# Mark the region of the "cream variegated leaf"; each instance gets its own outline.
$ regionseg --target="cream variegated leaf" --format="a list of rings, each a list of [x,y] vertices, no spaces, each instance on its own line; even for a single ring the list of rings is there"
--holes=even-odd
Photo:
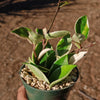
[[[45,48],[47,49],[43,49],[40,53],[38,57],[38,60],[41,59],[44,54],[49,51],[53,49],[50,48]]]
[[[84,51],[80,52],[78,54],[74,54],[69,60],[69,64],[74,64],[78,62],[78,61],[84,57],[87,52],[88,51]]]

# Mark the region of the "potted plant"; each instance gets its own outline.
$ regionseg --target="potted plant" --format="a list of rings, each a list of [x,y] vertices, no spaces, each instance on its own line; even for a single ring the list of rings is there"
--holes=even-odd
[[[75,83],[77,81],[79,73],[78,74],[78,69],[76,63],[78,61],[88,52],[86,51],[82,51],[82,43],[87,39],[89,31],[89,26],[87,16],[82,16],[76,21],[75,26],[75,33],[72,37],[69,31],[65,31],[65,30],[60,31],[50,32],[50,29],[53,24],[54,20],[53,19],[53,21],[48,31],[47,32],[46,28],[42,29],[36,29],[36,31],[34,32],[30,29],[25,27],[21,27],[12,31],[14,33],[21,37],[28,39],[28,41],[32,44],[33,48],[32,53],[32,57],[29,57],[28,61],[24,63],[25,64],[21,67],[20,72],[21,79],[26,89],[28,100],[64,100],[65,98],[66,93],[68,93],[68,92]],[[54,50],[48,40],[58,38],[56,37],[61,37],[60,41],[58,42],[56,46],[56,50]],[[56,16],[60,8],[61,7],[68,3],[66,2],[59,2],[58,7],[58,9],[54,18],[55,19]],[[72,48],[73,45],[78,49],[76,50]]]

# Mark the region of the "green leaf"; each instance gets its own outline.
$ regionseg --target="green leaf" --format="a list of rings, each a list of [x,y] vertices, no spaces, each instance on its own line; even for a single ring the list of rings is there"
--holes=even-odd
[[[25,65],[29,67],[28,68],[32,71],[35,76],[36,77],[40,80],[42,80],[49,83],[49,81],[42,71],[36,66],[38,65],[27,64]]]
[[[53,72],[49,78],[50,83],[51,81],[50,88],[56,84],[67,78],[67,77],[75,67],[78,67],[75,65],[62,65],[62,66],[58,68]]]
[[[21,27],[19,28],[12,31],[12,32],[22,37],[27,38],[28,38],[29,34],[28,32],[32,30],[30,29],[25,27]]]
[[[67,65],[68,63],[68,55],[65,55],[59,58],[59,59],[54,62],[50,69],[49,75],[58,68],[62,66],[63,65]]]
[[[46,52],[42,58],[40,59],[40,63],[39,63],[41,66],[45,66],[47,60],[50,54],[51,54],[55,51],[51,50],[47,52]]]
[[[29,41],[30,42],[36,44],[38,44],[43,38],[43,34],[34,33],[31,29],[25,27],[21,27],[19,28],[14,30],[11,32],[15,33],[20,36],[28,39]]]
[[[71,33],[68,31],[63,31],[65,30],[61,31],[57,31],[46,34],[45,35],[45,39],[48,39],[46,40],[51,39],[61,37],[62,37],[66,35]]]
[[[64,36],[58,43],[56,49],[58,57],[59,56],[61,56],[65,54],[68,54],[72,46],[71,40],[72,41],[69,33],[68,35]]]
[[[37,63],[37,60],[38,56],[42,49],[43,48],[42,43],[43,42],[39,42],[36,46],[35,48],[36,58],[35,57],[34,52],[32,52],[32,60],[33,62]]]
[[[49,69],[39,65],[36,65],[37,67],[38,68],[44,73],[50,72],[49,71]],[[31,63],[30,64],[34,65],[36,64]]]
[[[43,37],[43,35],[34,33],[35,32],[31,31],[29,33],[29,39],[32,43],[37,44],[41,41],[42,41]]]
[[[43,45],[42,44],[44,43],[40,42],[36,45],[35,49],[36,57],[36,59],[33,52],[32,55],[32,59],[37,65],[38,61],[38,57],[43,48]],[[45,47],[46,48],[52,48],[49,42],[48,41]]]
[[[50,69],[52,65],[56,59],[55,51],[51,52],[53,53],[50,53],[46,60],[45,65],[45,67]]]
[[[35,50],[36,56],[38,57],[40,52],[42,51],[43,47],[42,42],[41,42],[37,44]]]
[[[53,49],[50,43],[48,41],[45,47],[45,48],[49,48]]]
[[[46,48],[44,49],[43,49],[40,53],[38,57],[38,61],[39,60],[48,52],[52,50],[51,48]]]
[[[87,39],[89,32],[89,25],[88,21],[87,16],[84,16],[80,17],[77,21],[75,25],[75,28],[76,34],[82,34],[86,37],[84,38]]]
[[[36,28],[36,33],[39,34],[43,35],[43,29],[40,29]]]
[[[43,43],[41,42],[37,44],[35,48],[35,50],[37,57],[38,57],[43,48]],[[45,47],[46,48],[52,48],[52,47],[48,41]]]
[[[34,63],[32,59],[29,57],[28,62],[29,63]]]
[[[76,52],[74,52],[72,52],[68,54],[68,64],[70,59],[75,53]]]
[[[32,56],[31,59],[32,57],[32,62],[35,63],[35,59],[34,52],[32,52]]]

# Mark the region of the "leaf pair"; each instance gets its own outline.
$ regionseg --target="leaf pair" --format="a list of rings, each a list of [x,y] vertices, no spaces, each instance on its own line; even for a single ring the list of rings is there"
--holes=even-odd
[[[41,31],[38,29],[37,29],[35,34],[31,29],[25,27],[21,27],[19,28],[12,31],[12,32],[17,34],[18,36],[28,39],[31,43],[36,44],[40,42],[43,38],[43,36],[42,31]]]
[[[49,81],[51,82],[50,87],[50,88],[56,84],[67,78],[67,77],[70,73],[76,66],[77,65],[69,65],[68,62],[69,58],[68,57],[70,56],[67,55],[65,55],[59,58],[59,59],[54,62],[50,69],[49,74]]]
[[[25,27],[21,27],[19,28],[12,31],[12,32],[16,34],[21,37],[28,39],[30,43],[37,45],[35,44],[37,44],[45,38],[46,40],[50,39],[64,36],[70,33],[67,31],[57,31],[49,33],[45,33],[43,30],[45,29],[36,29],[36,32],[34,32],[30,29]]]

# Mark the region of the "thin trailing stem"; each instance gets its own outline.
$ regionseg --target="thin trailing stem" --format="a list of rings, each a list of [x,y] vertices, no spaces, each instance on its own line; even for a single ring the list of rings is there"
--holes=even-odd
[[[90,100],[95,100],[97,99],[93,98],[82,91],[80,89],[78,92],[82,95],[89,99]]]
[[[52,27],[57,15],[60,9],[60,5],[59,7],[61,1],[59,0],[58,3],[57,9],[55,15],[49,28],[47,32],[48,33],[49,33]]]

